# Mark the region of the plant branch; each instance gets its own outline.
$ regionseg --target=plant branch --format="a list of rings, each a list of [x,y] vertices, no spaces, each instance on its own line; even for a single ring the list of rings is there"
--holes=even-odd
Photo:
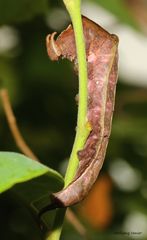
[[[66,212],[66,216],[67,220],[72,224],[77,231],[82,237],[87,238],[87,232],[84,226],[83,225],[76,216],[74,212],[73,212],[69,207]]]
[[[77,157],[77,152],[82,149],[90,131],[90,129],[87,123],[87,102],[88,96],[87,85],[87,66],[86,59],[85,44],[83,30],[81,15],[80,10],[81,1],[79,0],[63,0],[70,15],[72,21],[75,37],[78,63],[79,79],[79,105],[78,109],[77,126],[76,134],[75,139],[68,166],[65,177],[65,187],[72,181],[75,175],[79,162],[78,155]]]
[[[81,15],[80,8],[81,4],[81,0],[63,0],[64,3],[70,15],[72,22],[75,36],[77,56],[78,61],[79,83],[79,102],[77,122],[77,130],[74,143],[73,146],[68,165],[65,177],[65,187],[72,181],[75,175],[79,162],[78,156],[77,155],[78,151],[82,149],[89,134],[91,129],[87,121],[87,103],[88,99],[87,82],[87,66],[86,59],[85,44],[83,30]],[[46,239],[47,240],[59,240],[61,235],[62,227],[66,211],[66,209],[57,209],[56,217],[55,220],[52,232],[51,233]]]
[[[15,140],[16,144],[21,151],[27,156],[34,160],[39,161],[35,154],[32,151],[26,143],[24,139],[21,134],[17,125],[16,119],[13,112],[9,98],[8,93],[6,89],[2,89],[0,92],[1,100],[2,98],[2,103],[5,113],[9,127],[11,131],[12,135]]]
[[[33,160],[40,161],[32,151],[27,144],[23,138],[23,137],[17,125],[16,117],[15,117],[10,101],[9,97],[8,92],[5,88],[0,91],[0,95],[7,120],[10,129],[13,137],[18,147],[22,153],[29,157]],[[67,209],[69,210],[66,213],[66,218],[70,223],[70,224],[74,226],[74,227],[81,236],[85,236],[86,234],[86,230],[75,214],[71,209]]]

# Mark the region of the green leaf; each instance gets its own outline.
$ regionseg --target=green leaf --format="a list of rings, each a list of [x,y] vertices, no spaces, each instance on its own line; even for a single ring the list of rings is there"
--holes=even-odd
[[[12,0],[14,1],[6,0],[1,0],[0,3],[0,24],[5,24],[14,23],[26,20],[28,20],[36,15],[41,14],[46,11],[46,10],[48,6],[48,1],[46,0],[38,0],[34,1],[26,0]]]
[[[54,176],[60,180],[62,180],[62,178],[60,174],[44,165],[29,158],[23,155],[18,153],[8,152],[0,152],[0,191],[1,193],[5,191],[10,188],[17,183],[21,183],[42,175],[46,173],[51,176]]]
[[[63,178],[58,176],[58,174],[51,174],[48,171],[46,174],[22,183],[16,185],[8,191],[7,191],[0,195],[0,206],[5,207],[6,215],[8,207],[13,206],[12,216],[11,213],[7,219],[7,223],[8,227],[7,230],[11,237],[12,235],[13,227],[10,230],[9,226],[17,226],[18,229],[23,224],[25,229],[23,233],[23,239],[36,239],[38,240],[43,239],[38,236],[46,235],[47,232],[52,229],[56,213],[56,210],[48,211],[39,218],[38,215],[40,211],[43,208],[47,206],[51,203],[50,195],[52,192],[56,192],[62,189],[64,184]],[[18,236],[12,237],[16,239]],[[10,239],[7,236],[6,239]],[[4,231],[6,230],[2,229],[4,233]]]
[[[23,183],[15,185],[11,190],[11,194],[13,193],[18,202],[24,206],[26,206],[29,211],[31,212],[36,220],[38,219],[38,215],[40,211],[51,203],[51,193],[56,192],[62,189],[64,185],[64,183],[63,178],[59,177],[56,174],[52,175],[48,173],[46,173],[46,174],[39,177]],[[46,229],[51,229],[53,224],[56,213],[56,210],[52,211],[47,211],[47,213],[42,216],[40,220],[42,222],[45,229],[41,229],[46,232]]]
[[[131,14],[131,10],[127,7],[127,5],[124,0],[93,0],[107,10],[109,11],[117,17],[121,22],[132,26],[137,29],[139,29],[139,27],[132,13]]]

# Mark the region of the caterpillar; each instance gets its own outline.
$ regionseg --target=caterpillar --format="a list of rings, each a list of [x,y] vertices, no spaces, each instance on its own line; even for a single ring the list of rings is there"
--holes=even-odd
[[[54,208],[59,207],[67,207],[77,203],[85,198],[95,182],[103,164],[108,143],[111,130],[111,125],[114,108],[115,94],[116,86],[118,75],[118,38],[115,34],[110,34],[100,26],[87,18],[83,16],[82,21],[85,41],[88,76],[88,105],[87,118],[91,127],[91,131],[82,150],[78,151],[77,153],[79,160],[79,166],[72,182],[64,189],[56,193],[52,194]],[[77,71],[78,71],[78,67],[74,34],[74,30],[71,24],[54,40],[56,33],[53,33],[47,36],[46,41],[48,55],[52,61],[56,61],[61,57],[66,58],[73,62]]]

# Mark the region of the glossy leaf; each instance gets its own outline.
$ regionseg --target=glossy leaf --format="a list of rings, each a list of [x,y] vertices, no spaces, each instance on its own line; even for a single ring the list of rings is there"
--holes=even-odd
[[[39,177],[23,183],[15,185],[12,189],[11,192],[16,195],[17,202],[19,198],[19,202],[25,204],[25,205],[31,212],[36,220],[38,219],[38,215],[42,209],[43,209],[51,203],[51,201],[50,197],[52,192],[55,192],[60,190],[63,188],[64,184],[63,178],[55,174],[50,174],[49,172]],[[45,215],[44,213],[41,217],[42,222],[45,228],[50,229],[53,223],[56,211],[47,211]]]
[[[21,183],[42,175],[48,172],[49,176],[54,176],[57,178],[62,179],[62,177],[57,172],[38,162],[34,161],[27,157],[23,155],[18,153],[8,152],[0,152],[0,191],[1,193],[5,191],[10,188],[17,183]]]

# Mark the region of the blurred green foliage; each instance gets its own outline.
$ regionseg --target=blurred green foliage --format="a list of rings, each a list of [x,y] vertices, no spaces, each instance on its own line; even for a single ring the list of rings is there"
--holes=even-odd
[[[117,17],[121,22],[132,26],[133,27],[138,28],[137,22],[135,20],[131,11],[127,6],[124,0],[113,0],[109,1],[105,0],[94,0],[94,2],[96,2],[107,10],[109,11]]]
[[[43,163],[57,170],[64,169],[65,161],[68,158],[71,150],[75,132],[77,107],[74,98],[78,91],[78,83],[77,78],[74,73],[72,65],[67,60],[61,60],[58,62],[51,62],[48,58],[46,50],[45,41],[46,35],[54,30],[52,25],[48,22],[48,18],[55,8],[64,9],[61,1],[46,0],[40,1],[17,0],[13,1],[0,0],[0,21],[1,27],[7,26],[15,31],[16,35],[18,41],[13,44],[10,42],[11,47],[5,49],[5,51],[0,50],[0,86],[8,89],[19,127],[26,141]],[[147,197],[147,177],[146,173],[147,165],[147,131],[146,127],[147,115],[146,100],[139,98],[139,102],[127,97],[127,101],[122,102],[126,95],[135,96],[136,92],[140,92],[142,89],[124,84],[120,81],[118,84],[117,90],[115,114],[113,122],[113,127],[105,163],[101,174],[108,172],[112,163],[118,159],[125,159],[133,169],[137,169],[140,173],[141,179],[140,185],[134,191],[126,191],[114,184],[113,193],[114,216],[109,227],[103,231],[99,229],[94,229],[80,216],[81,221],[83,221],[92,239],[110,240],[114,239],[114,232],[123,229],[123,225],[128,215],[133,212],[138,212],[147,215],[146,201]],[[54,186],[47,182],[45,178],[33,182],[33,185],[22,184],[0,196],[0,210],[1,214],[0,223],[0,239],[6,240],[10,239],[19,240],[33,239],[40,240],[44,238],[38,229],[38,225],[26,207],[28,204],[28,199],[22,199],[22,196],[29,196],[32,188],[39,192],[35,195],[38,199],[41,194],[47,195],[49,189],[53,191],[60,189],[62,184],[58,184]],[[99,4],[114,14],[124,23],[134,27],[136,24],[123,0],[109,1],[94,0]],[[18,151],[7,125],[1,103],[0,105],[0,150],[11,151]],[[66,221],[61,239],[82,239],[69,223]],[[62,29],[58,29],[59,33],[68,24],[64,22]],[[120,240],[121,235],[115,236],[115,239]],[[10,35],[6,35],[5,42],[7,42]],[[24,200],[27,205],[22,205]],[[52,214],[51,221],[55,218]],[[146,240],[146,236],[141,238]]]
[[[35,5],[33,1],[25,0],[18,1],[18,0],[11,1],[7,0],[1,0],[0,3],[0,8],[1,12],[0,17],[0,24],[10,24],[31,19],[32,18],[39,14],[43,14],[46,10],[47,12],[48,5],[48,1],[46,0],[41,0],[43,1],[37,0],[35,1]]]

